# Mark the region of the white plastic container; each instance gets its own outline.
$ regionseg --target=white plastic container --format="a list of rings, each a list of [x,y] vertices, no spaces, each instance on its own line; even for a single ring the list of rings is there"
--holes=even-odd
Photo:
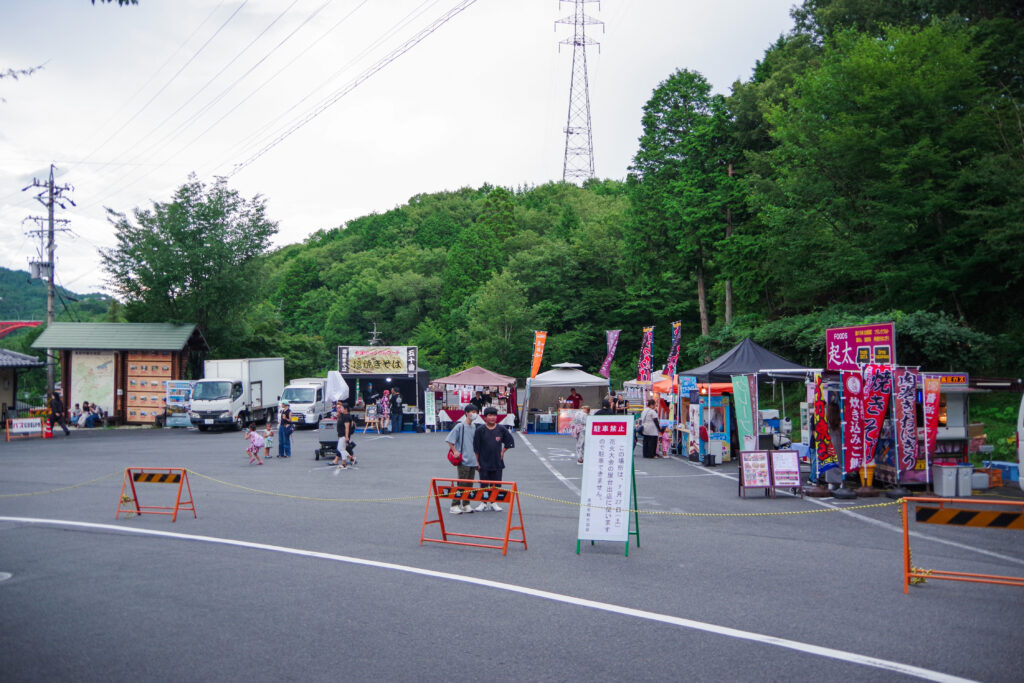
[[[959,465],[956,467],[957,473],[957,497],[970,497],[972,494],[972,486],[973,466],[969,464],[965,465]]]
[[[936,496],[943,497],[956,497],[957,491],[958,467],[954,466],[936,465],[932,465],[931,470],[933,489]]]

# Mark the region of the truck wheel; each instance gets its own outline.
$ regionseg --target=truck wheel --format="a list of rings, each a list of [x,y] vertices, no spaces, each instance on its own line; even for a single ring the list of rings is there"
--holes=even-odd
[[[201,432],[205,432],[209,429],[207,425],[198,425],[198,430]]]
[[[236,417],[232,427],[236,431],[241,431],[244,426],[244,414],[240,412]]]
[[[315,455],[315,460],[318,461],[319,461],[321,453],[319,449],[318,449],[314,451]]]

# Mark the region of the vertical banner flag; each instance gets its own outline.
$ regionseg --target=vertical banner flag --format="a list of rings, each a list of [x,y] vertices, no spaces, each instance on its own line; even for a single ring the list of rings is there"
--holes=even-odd
[[[882,365],[866,365],[864,373],[864,440],[863,465],[874,465],[874,452],[882,429],[882,425],[887,413],[889,397],[892,393],[893,383],[893,375],[891,367]]]
[[[894,394],[896,427],[897,465],[899,472],[905,472],[914,469],[918,459],[916,404],[917,374],[911,368],[897,368]]]
[[[826,413],[826,405],[822,388],[821,374],[816,374],[815,379],[814,392],[814,431],[816,447],[816,455],[819,475],[838,466],[838,457],[829,432]]]
[[[533,355],[532,368],[530,377],[533,378],[538,374],[541,364],[547,333],[546,331],[535,331],[535,337]]]
[[[757,393],[756,374],[748,375],[732,375],[732,382],[734,393],[736,421],[742,450],[752,451],[757,449],[756,419],[757,411]]]
[[[653,335],[654,326],[643,328],[643,341],[638,366],[637,381],[646,382],[651,381],[652,365]]]
[[[939,412],[940,377],[935,375],[924,375],[924,410],[925,444],[925,459],[933,457],[936,451],[937,439],[937,432]]]
[[[663,369],[663,374],[669,377],[675,377],[677,363],[680,353],[681,331],[681,321],[672,323],[673,332],[672,335],[672,342],[670,352],[666,363]]]
[[[606,330],[607,350],[606,357],[599,370],[599,374],[607,379],[610,377],[610,368],[618,343],[621,330]]]
[[[864,379],[861,370],[855,371],[845,371],[841,373],[843,392],[843,418],[844,422],[843,439],[843,472],[847,473],[859,469],[864,451]]]

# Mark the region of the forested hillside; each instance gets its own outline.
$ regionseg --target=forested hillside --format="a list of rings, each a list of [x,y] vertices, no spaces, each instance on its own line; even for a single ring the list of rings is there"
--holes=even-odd
[[[667,355],[672,320],[683,321],[682,369],[749,337],[796,361],[819,367],[824,361],[824,327],[895,319],[898,361],[934,369],[1021,375],[1024,355],[1024,87],[1024,11],[1017,2],[949,0],[808,0],[794,10],[796,28],[768,48],[747,81],[734,83],[728,96],[715,95],[702,75],[684,68],[666,75],[643,110],[643,133],[627,179],[516,188],[484,187],[419,195],[400,206],[320,231],[304,242],[271,252],[266,247],[277,226],[265,219],[262,199],[242,200],[221,181],[207,188],[192,177],[169,202],[114,218],[120,244],[103,258],[131,320],[199,320],[217,356],[282,354],[291,377],[332,368],[337,344],[365,343],[375,322],[387,344],[417,344],[425,367],[437,376],[476,363],[515,376],[527,374],[533,329],[549,331],[546,362],[575,361],[594,371],[605,353],[605,329],[623,330],[612,379],[633,377],[642,326],[654,324],[657,361]],[[162,261],[140,244],[168,250]]]

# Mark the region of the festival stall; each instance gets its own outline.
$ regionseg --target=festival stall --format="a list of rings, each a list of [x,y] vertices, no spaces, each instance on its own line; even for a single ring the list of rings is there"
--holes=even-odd
[[[629,402],[631,407],[643,406],[656,390],[654,389],[654,385],[671,378],[658,369],[651,373],[651,379],[648,381],[643,381],[636,379],[623,382],[623,393]]]
[[[681,429],[685,434],[688,456],[694,460],[701,460],[707,463],[730,460],[732,456],[732,436],[735,431],[738,450],[750,450],[761,449],[760,436],[763,427],[757,417],[757,379],[761,376],[801,381],[811,369],[792,362],[768,350],[747,338],[722,355],[701,366],[678,374],[694,377],[702,389],[688,392],[684,411],[682,391],[679,395],[680,406],[677,414],[687,416],[686,424]]]
[[[609,380],[603,377],[589,374],[582,370],[581,365],[573,363],[553,364],[552,369],[527,380],[526,396],[521,419],[524,427],[532,426],[535,432],[549,430],[564,434],[570,434],[570,424],[577,411],[567,406],[564,399],[573,387],[582,397],[582,403],[590,406],[595,410],[601,406],[601,402],[610,389]]]
[[[357,423],[365,423],[366,418],[377,419],[376,406],[386,390],[390,394],[396,391],[401,395],[403,402],[404,425],[422,432],[425,420],[423,415],[422,392],[430,383],[430,373],[418,368],[418,346],[338,346],[338,371],[352,391],[348,400]]]
[[[515,378],[499,374],[478,366],[473,367],[433,381],[431,385],[437,410],[438,424],[457,422],[464,414],[463,407],[472,400],[478,390],[483,393],[497,410],[499,423],[508,426],[514,426],[518,405]],[[478,421],[482,423],[482,419],[478,417]]]

